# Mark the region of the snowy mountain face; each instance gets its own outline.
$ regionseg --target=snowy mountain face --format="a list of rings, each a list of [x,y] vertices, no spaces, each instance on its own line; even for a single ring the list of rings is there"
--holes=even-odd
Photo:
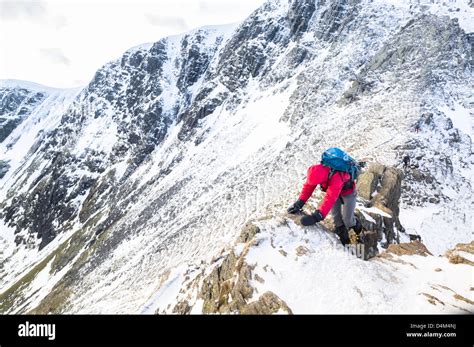
[[[31,112],[39,103],[43,101],[46,95],[42,93],[22,88],[11,88],[5,87],[0,90],[1,96],[1,112],[2,116],[1,120],[1,125],[0,142],[3,142],[20,123],[26,119]]]
[[[358,158],[397,167],[405,154],[410,155],[413,167],[405,173],[401,192],[400,221],[407,232],[419,234],[430,251],[438,256],[459,242],[469,242],[472,225],[472,134],[473,100],[471,8],[463,1],[432,5],[407,2],[270,0],[239,25],[203,28],[128,50],[121,58],[100,68],[89,85],[81,90],[56,90],[6,81],[0,84],[0,310],[5,313],[46,312],[90,313],[171,312],[185,278],[195,268],[205,272],[216,266],[215,257],[238,236],[246,222],[265,218],[264,235],[278,239],[283,246],[304,240],[303,231],[295,226],[281,227],[281,217],[287,206],[296,199],[308,167],[318,161],[323,150],[331,146],[342,147]],[[313,235],[308,238],[309,247],[328,259],[321,271],[326,286],[336,286],[338,280],[327,275],[334,265],[331,254],[338,259],[340,268],[361,273],[360,267],[382,274],[376,283],[391,276],[392,267],[342,257],[326,242]],[[302,300],[288,300],[285,282],[267,281],[294,312],[302,312]],[[269,250],[248,252],[246,261],[263,276],[263,258],[272,254]],[[365,288],[369,299],[380,295],[382,285],[369,286],[372,277],[368,275]],[[449,275],[458,278],[469,272],[472,265],[460,264]],[[347,312],[367,312],[364,305],[344,306]],[[314,207],[323,194],[317,192],[307,205]],[[404,282],[408,287],[410,281],[391,281],[393,292]],[[311,310],[325,312],[332,308],[315,304]],[[469,286],[467,278],[460,281],[458,292]],[[273,234],[277,232],[295,235],[296,240]],[[286,267],[299,267],[297,263],[281,264],[283,275]],[[413,291],[413,302],[427,299]],[[300,271],[312,272],[315,262]],[[408,241],[408,237],[400,232],[399,241]],[[379,305],[381,313],[391,306]],[[423,311],[426,305],[411,305]],[[409,255],[412,264],[418,255]],[[397,240],[387,239],[385,246]]]
[[[32,91],[22,88],[12,88],[4,87],[0,89],[1,101],[1,109],[0,114],[2,114],[0,121],[0,142],[3,142],[12,132],[16,127],[26,119],[31,112],[33,108],[37,106],[40,102],[44,100],[45,95],[40,92]],[[10,166],[6,160],[0,160],[0,177],[4,177]],[[12,147],[12,144],[7,145]]]

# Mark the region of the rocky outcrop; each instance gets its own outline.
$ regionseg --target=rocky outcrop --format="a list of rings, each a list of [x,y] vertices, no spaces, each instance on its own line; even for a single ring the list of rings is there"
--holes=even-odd
[[[316,35],[319,39],[331,42],[335,40],[335,38],[344,35],[345,31],[349,30],[351,22],[357,14],[360,9],[359,5],[361,0],[342,0],[340,1],[332,1],[327,3],[322,9],[320,17],[320,24]]]
[[[445,253],[445,255],[449,260],[450,263],[457,264],[464,264],[474,266],[474,262],[471,260],[467,259],[466,255],[463,255],[463,252],[466,253],[470,254],[474,256],[474,241],[473,241],[469,243],[458,243],[453,249],[449,250]]]
[[[366,200],[370,200],[372,199],[372,195],[376,190],[378,182],[378,178],[373,172],[367,171],[362,174],[359,178],[357,182],[357,191],[359,196]]]
[[[358,215],[363,225],[364,229],[377,232],[380,241],[384,235],[387,242],[386,246],[394,242],[400,242],[396,231],[404,231],[399,219],[399,202],[401,194],[401,184],[403,177],[403,173],[399,170],[393,167],[387,167],[378,163],[371,163],[366,171],[361,174],[357,182],[358,194],[364,201],[365,208],[359,209]]]
[[[389,67],[402,70],[404,65],[408,61],[423,61],[423,82],[429,84],[433,83],[431,79],[435,77],[433,70],[444,62],[450,60],[453,54],[459,55],[465,45],[469,45],[469,38],[458,25],[453,25],[452,21],[447,21],[443,18],[432,15],[426,14],[416,18],[411,19],[401,30],[399,34],[394,40],[388,42],[371,60],[367,65],[364,72],[372,71]],[[466,60],[458,63],[460,68],[467,68],[470,63]]]
[[[357,239],[354,231],[350,229],[349,234],[351,244],[347,246],[351,249],[352,253],[358,257],[364,260],[368,260],[374,257],[379,253],[377,245],[378,245],[378,236],[377,231],[369,230],[363,230],[358,239]]]
[[[259,227],[257,226],[251,222],[250,222],[245,225],[240,234],[237,240],[238,243],[246,243],[252,240],[260,231]]]
[[[8,171],[10,167],[10,166],[7,161],[0,160],[0,179],[3,178]]]
[[[419,255],[423,256],[432,255],[432,253],[428,250],[424,244],[419,241],[415,241],[408,243],[392,244],[387,248],[387,252],[390,253],[401,256],[402,255]]]
[[[12,87],[2,87],[0,90],[0,144],[11,134],[13,130],[29,116],[34,108],[40,104],[47,96],[46,92],[42,92],[19,87],[14,88]]]
[[[245,263],[244,258],[248,250],[248,248],[238,258],[232,250],[223,260],[221,265],[217,266],[208,277],[204,279],[200,293],[200,297],[204,300],[203,309],[203,313],[222,313],[239,312],[247,303],[252,296],[254,291],[249,282],[251,275],[251,268]]]
[[[257,314],[292,313],[291,309],[277,295],[270,291],[265,292],[255,300],[251,299],[257,294],[249,282],[255,277],[255,280],[260,280],[251,273],[253,268],[246,263],[245,258],[251,247],[256,246],[258,243],[254,236],[260,232],[259,228],[250,222],[245,225],[237,239],[237,244],[245,243],[243,249],[238,255],[234,248],[227,253],[222,255],[215,259],[211,265],[214,267],[210,274],[203,279],[198,295],[198,299],[203,299],[203,304],[202,313],[224,313]],[[190,312],[192,308],[187,300],[182,300],[172,309],[172,313],[186,314]],[[202,279],[198,276],[196,282]]]
[[[261,295],[259,299],[246,305],[242,308],[240,313],[245,314],[249,314],[253,315],[258,314],[263,314],[267,315],[270,314],[281,313],[292,314],[291,310],[283,300],[281,300],[275,293],[268,291]]]

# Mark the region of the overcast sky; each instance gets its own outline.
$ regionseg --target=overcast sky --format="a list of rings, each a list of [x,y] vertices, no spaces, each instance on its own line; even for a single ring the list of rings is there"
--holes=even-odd
[[[0,0],[0,79],[11,78],[31,81],[54,87],[73,87],[87,84],[97,69],[109,61],[117,58],[129,48],[143,43],[154,42],[165,36],[182,33],[200,26],[232,23],[241,21],[262,4],[263,0],[99,0]]]

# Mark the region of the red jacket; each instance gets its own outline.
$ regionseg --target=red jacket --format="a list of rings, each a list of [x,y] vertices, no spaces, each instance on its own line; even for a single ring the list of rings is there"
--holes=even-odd
[[[322,191],[326,191],[326,194],[318,209],[322,214],[324,218],[325,218],[339,197],[340,196],[346,196],[352,193],[356,189],[355,181],[350,189],[343,189],[344,184],[350,181],[350,174],[343,172],[337,172],[328,180],[330,172],[330,168],[321,164],[310,166],[307,173],[307,178],[300,195],[299,199],[306,202],[310,197],[317,186],[317,185],[321,184]]]

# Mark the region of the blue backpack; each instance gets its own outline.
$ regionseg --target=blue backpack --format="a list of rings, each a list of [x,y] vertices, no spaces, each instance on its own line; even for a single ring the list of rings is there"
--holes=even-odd
[[[333,176],[336,171],[340,171],[349,173],[351,177],[350,184],[355,181],[358,177],[360,172],[360,168],[357,161],[350,156],[342,150],[338,148],[329,148],[322,154],[322,158],[321,163],[326,166],[330,167],[331,169],[328,180]]]

